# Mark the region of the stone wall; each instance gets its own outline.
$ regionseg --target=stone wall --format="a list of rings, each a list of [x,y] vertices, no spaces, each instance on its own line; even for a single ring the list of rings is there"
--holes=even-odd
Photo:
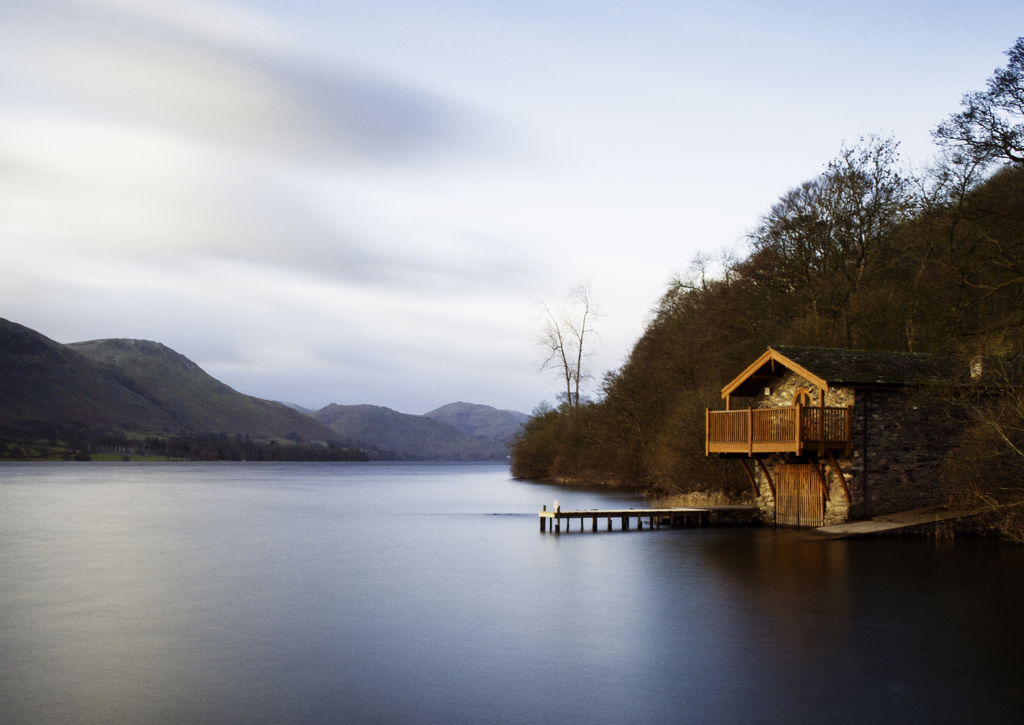
[[[830,500],[826,503],[825,520],[826,525],[945,503],[951,492],[940,485],[935,472],[960,432],[962,423],[950,416],[950,409],[918,400],[908,391],[900,389],[855,390],[851,388],[833,388],[826,393],[825,406],[842,407],[852,403],[852,429],[854,449],[852,458],[837,457],[841,474],[849,489],[851,501],[848,505],[842,486],[828,458],[819,461],[825,474]],[[742,402],[757,408],[790,407],[797,389],[807,387],[814,403],[818,403],[819,389],[795,373],[788,372],[771,387],[770,392]],[[773,522],[775,504],[761,469],[750,460],[761,495],[758,502],[763,521]],[[788,460],[783,455],[769,455],[762,459],[774,478],[777,465]]]
[[[854,447],[851,469],[853,476],[854,518],[871,517],[943,503],[949,499],[950,491],[939,483],[936,472],[949,449],[955,444],[964,423],[952,415],[949,408],[919,400],[905,390],[872,389],[858,391],[858,399],[854,406],[852,423]],[[866,493],[865,488],[865,460],[866,464]],[[865,443],[868,451],[864,457]]]
[[[851,515],[851,506],[847,501],[843,487],[830,461],[825,458],[818,461],[828,487],[829,499],[826,503],[824,519],[824,525],[843,523],[857,516]],[[775,514],[775,502],[762,471],[754,460],[747,462],[752,468],[756,467],[755,477],[761,495],[757,501],[762,521],[766,523],[773,523]],[[853,462],[849,459],[837,458],[841,473],[850,491],[851,498],[854,504],[858,503],[853,490]],[[773,454],[761,458],[771,474],[774,484],[778,464],[787,462],[787,458],[782,455]]]
[[[806,388],[810,394],[814,405],[819,405],[820,389],[797,374],[787,370],[782,377],[769,388],[771,392],[766,396],[763,391],[753,399],[744,399],[749,402],[750,407],[763,408],[792,407],[795,393],[801,388]],[[832,388],[825,394],[825,406],[830,407],[843,407],[854,402],[854,390],[849,388]]]
[[[707,521],[709,525],[718,526],[746,526],[757,525],[762,521],[755,506],[724,506],[710,509]]]

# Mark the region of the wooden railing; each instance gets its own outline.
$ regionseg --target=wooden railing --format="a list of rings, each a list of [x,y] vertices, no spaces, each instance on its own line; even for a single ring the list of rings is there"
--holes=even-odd
[[[848,421],[850,412],[848,408],[820,408],[808,407],[801,409],[801,420],[803,428],[801,438],[806,441],[812,441],[817,442],[822,440],[835,443],[845,443],[848,439]],[[822,414],[824,414],[823,429],[822,428]]]
[[[846,449],[846,456],[852,444],[851,427],[851,409],[847,407],[812,407],[797,406],[789,408],[750,409],[734,411],[706,411],[706,453],[764,453],[779,452],[810,453],[817,448],[822,454],[827,450]]]

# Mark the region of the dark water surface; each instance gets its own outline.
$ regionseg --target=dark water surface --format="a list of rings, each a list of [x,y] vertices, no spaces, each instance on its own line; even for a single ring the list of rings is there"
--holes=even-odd
[[[489,465],[351,464],[92,464],[6,464],[0,467],[0,723],[556,723],[1020,723],[1024,715],[1024,549],[985,541],[812,541],[770,528],[539,534],[536,510],[558,498],[565,508],[643,507],[632,494],[575,490],[511,481],[505,467]]]

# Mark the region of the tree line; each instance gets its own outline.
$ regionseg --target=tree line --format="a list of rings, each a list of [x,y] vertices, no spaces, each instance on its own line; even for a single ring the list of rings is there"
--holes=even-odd
[[[986,90],[965,94],[960,108],[932,131],[938,148],[931,168],[915,172],[902,163],[896,140],[872,135],[843,147],[821,174],[787,191],[751,229],[742,252],[701,253],[693,259],[687,273],[671,280],[622,368],[604,374],[593,401],[582,401],[572,389],[558,407],[540,406],[512,446],[512,472],[516,477],[641,486],[660,493],[713,491],[736,495],[748,485],[736,470],[703,456],[704,409],[721,407],[720,390],[770,345],[810,345],[884,351],[928,352],[972,356],[980,350],[999,362],[1001,395],[958,400],[975,422],[951,456],[947,473],[963,483],[964,496],[1001,505],[1024,498],[1024,410],[1019,360],[1024,359],[1024,37],[1008,51],[1009,62],[989,79]]]
[[[19,460],[61,460],[88,461],[100,458],[118,458],[126,460],[241,461],[276,461],[287,462],[310,461],[331,462],[366,461],[370,458],[364,451],[332,442],[322,445],[311,444],[295,439],[281,444],[273,440],[266,442],[254,441],[248,436],[220,434],[198,434],[190,436],[150,437],[143,439],[128,438],[119,432],[89,433],[78,432],[59,438],[21,438],[10,440],[0,439],[0,459]]]

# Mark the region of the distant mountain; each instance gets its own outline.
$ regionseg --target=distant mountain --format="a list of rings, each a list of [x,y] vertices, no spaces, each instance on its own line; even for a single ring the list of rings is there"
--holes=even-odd
[[[210,376],[191,360],[158,342],[127,339],[105,339],[63,345],[17,323],[0,318],[0,432],[53,437],[118,430],[185,436],[209,433],[331,442],[342,446],[376,449],[381,457],[432,460],[507,460],[507,443],[527,415],[464,402],[449,404],[420,417],[373,405],[330,405],[315,412],[293,404],[276,403],[241,394]]]
[[[310,409],[303,406],[297,404],[284,401],[273,401],[292,409],[297,411],[305,415],[310,415],[314,412],[314,409]]]
[[[441,421],[471,436],[483,436],[503,442],[509,442],[529,418],[526,414],[516,411],[496,409],[490,406],[460,402],[456,402],[438,408],[424,414],[426,417]]]
[[[314,420],[284,406],[238,393],[205,373],[195,363],[159,343],[136,340],[101,340],[63,345],[17,323],[0,318],[0,426],[5,430],[55,435],[57,431],[79,432],[118,429],[172,434],[219,433],[325,441],[336,437],[334,433]]]
[[[0,423],[6,427],[30,430],[41,426],[77,429],[88,428],[134,428],[148,430],[180,431],[181,427],[169,414],[151,401],[124,386],[114,373],[92,362],[77,352],[19,324],[0,318]]]
[[[332,434],[325,427],[296,411],[281,404],[241,394],[206,373],[192,361],[160,343],[142,340],[106,339],[69,344],[65,346],[110,371],[126,387],[159,407],[184,429],[194,432],[223,432],[260,437],[296,437],[306,440],[326,441]]]
[[[358,442],[363,446],[391,452],[413,459],[440,460],[506,460],[507,448],[503,441],[468,433],[434,417],[404,414],[385,407],[366,405],[343,405],[331,404],[313,413],[312,417],[326,425],[339,436]]]

